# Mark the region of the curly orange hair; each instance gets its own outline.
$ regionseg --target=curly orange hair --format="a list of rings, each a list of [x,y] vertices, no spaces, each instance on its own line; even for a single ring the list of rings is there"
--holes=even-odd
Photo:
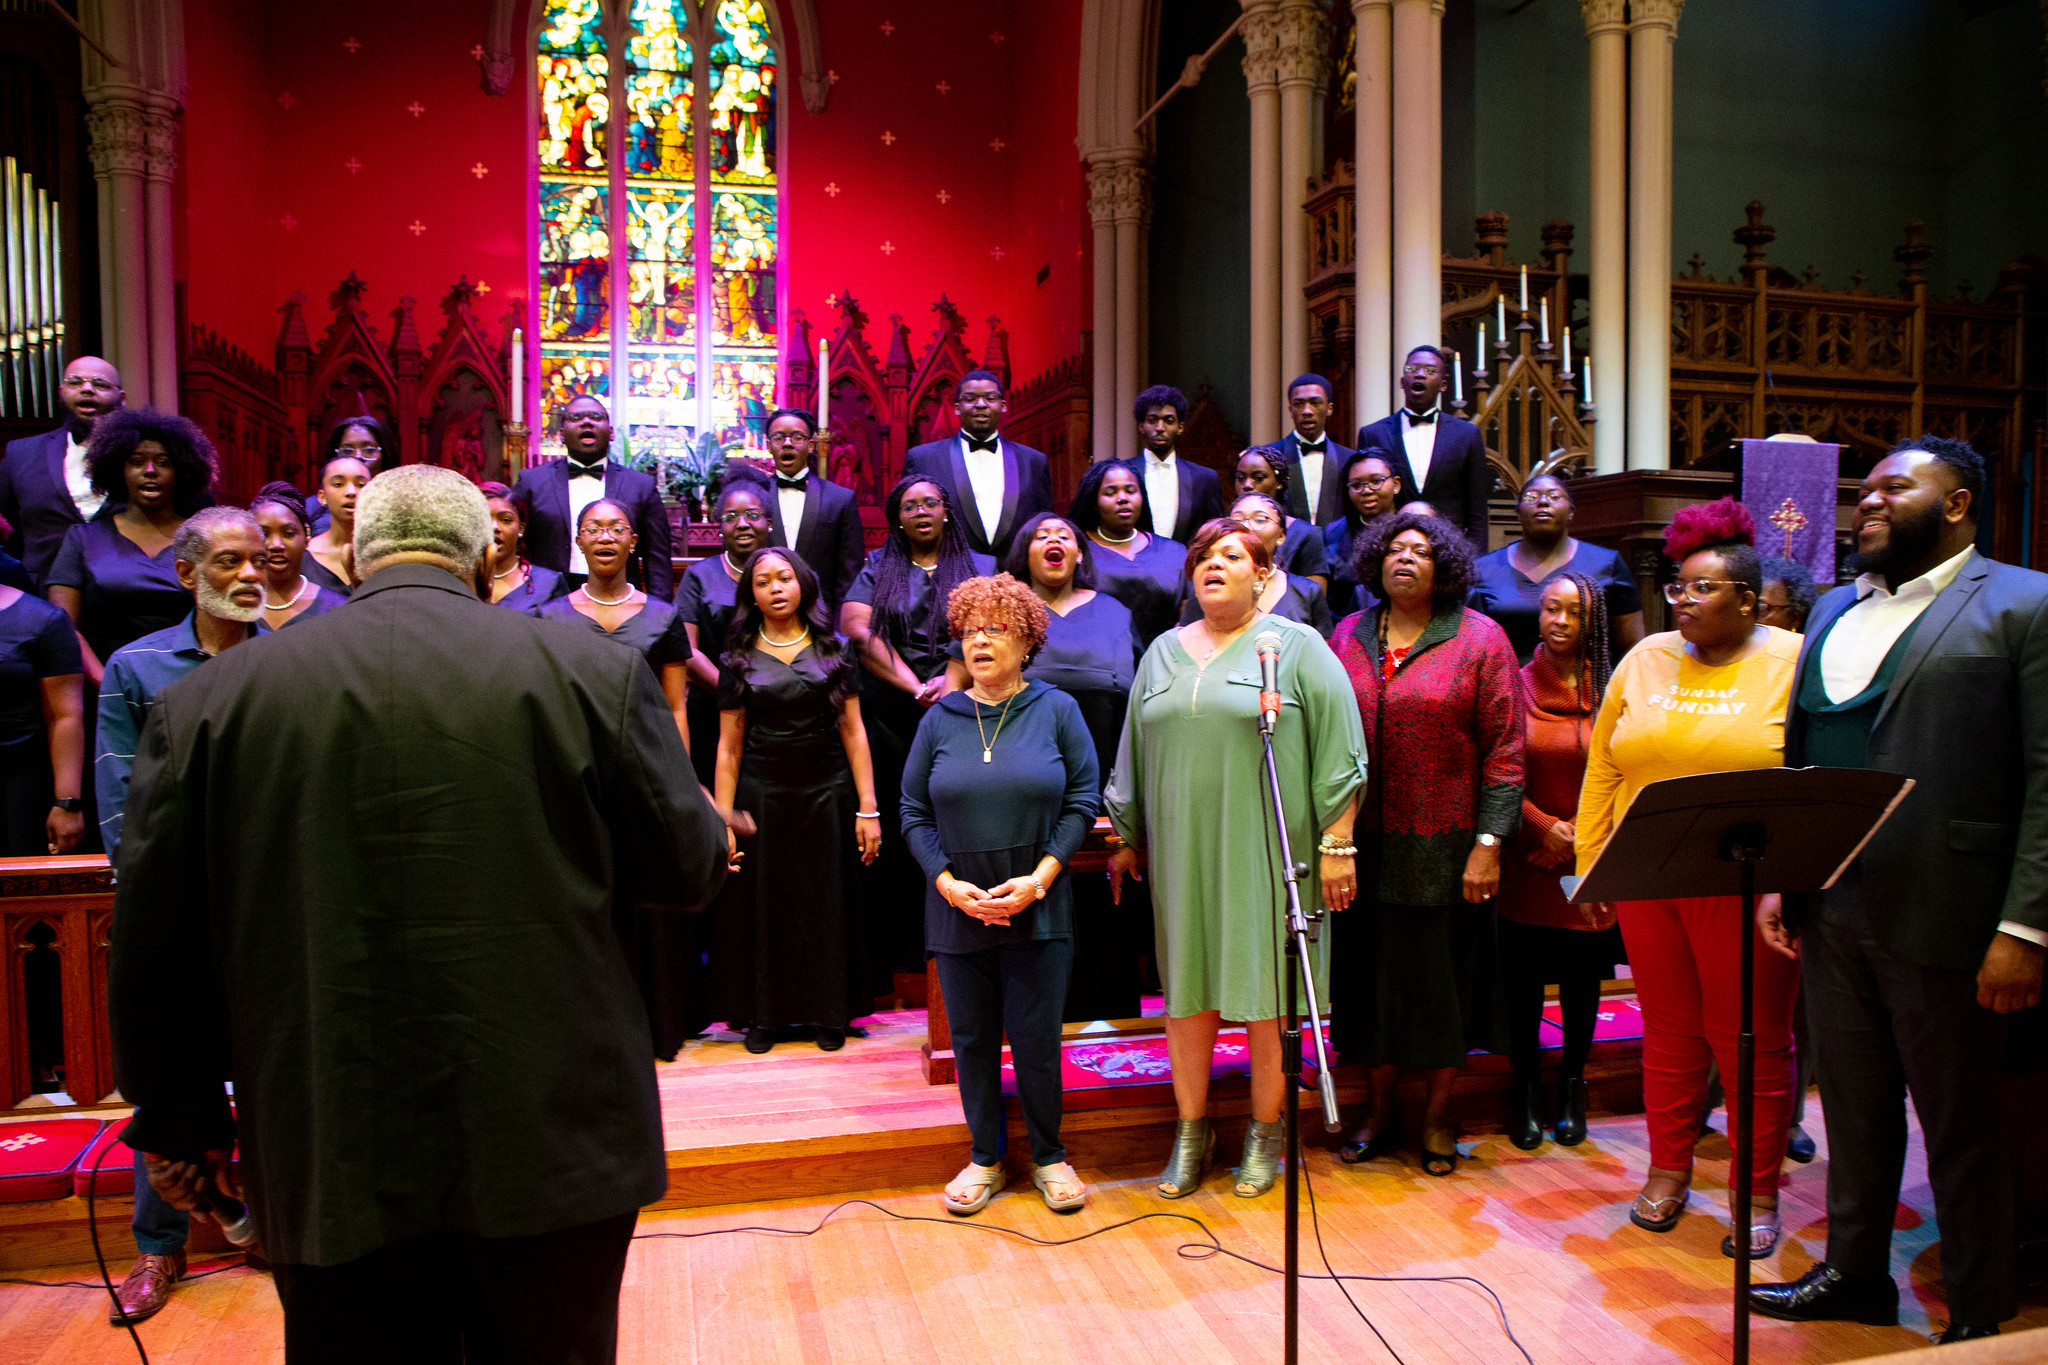
[[[1045,642],[1050,618],[1048,609],[1029,587],[1006,574],[969,578],[954,588],[947,605],[947,620],[955,638],[964,638],[965,629],[969,623],[1006,624],[1017,632],[1025,647],[1024,657],[1028,661]]]

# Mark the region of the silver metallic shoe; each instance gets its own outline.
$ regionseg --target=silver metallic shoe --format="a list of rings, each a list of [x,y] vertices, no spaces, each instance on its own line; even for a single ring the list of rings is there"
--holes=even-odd
[[[1242,1157],[1234,1190],[1240,1198],[1255,1197],[1271,1189],[1278,1177],[1284,1148],[1284,1126],[1282,1121],[1266,1122],[1251,1120],[1248,1125]]]
[[[1162,1198],[1177,1199],[1194,1193],[1199,1186],[1214,1145],[1214,1133],[1208,1118],[1177,1121],[1175,1142],[1166,1168],[1159,1180],[1157,1189]]]

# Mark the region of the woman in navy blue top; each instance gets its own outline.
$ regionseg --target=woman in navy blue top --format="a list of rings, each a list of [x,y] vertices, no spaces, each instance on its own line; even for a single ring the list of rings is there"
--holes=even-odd
[[[1071,881],[1062,874],[1092,825],[1101,797],[1094,747],[1077,705],[1062,690],[1022,677],[1026,662],[1045,641],[1049,614],[1032,590],[1007,576],[971,579],[952,594],[947,616],[963,645],[970,686],[943,697],[926,713],[904,769],[901,832],[929,882],[924,898],[926,947],[934,954],[951,1032],[962,1104],[973,1142],[970,1163],[946,1188],[941,1202],[950,1214],[977,1213],[1004,1183],[1001,1048],[1007,1032],[1032,1153],[1032,1178],[1049,1208],[1059,1212],[1080,1207],[1087,1195],[1061,1144],[1060,1024],[1074,942]]]
[[[1523,538],[1477,558],[1468,606],[1491,617],[1504,629],[1523,666],[1531,662],[1540,637],[1540,604],[1544,587],[1568,571],[1584,575],[1603,591],[1607,604],[1612,658],[1617,659],[1642,638],[1644,631],[1643,604],[1632,573],[1617,551],[1577,540],[1569,534],[1576,507],[1565,480],[1547,472],[1528,479],[1516,503]]]
[[[1282,511],[1284,535],[1273,551],[1275,567],[1301,577],[1312,579],[1327,594],[1330,572],[1323,532],[1308,519],[1288,516]],[[1238,458],[1233,477],[1233,497],[1253,493],[1265,494],[1284,506],[1294,466],[1270,446],[1246,448]]]
[[[1144,512],[1143,472],[1133,464],[1116,459],[1094,463],[1080,476],[1068,519],[1081,528],[1094,550],[1092,557],[1096,588],[1124,605],[1131,613],[1141,653],[1155,638],[1179,622],[1187,586],[1183,570],[1187,551],[1181,543],[1137,529]]]
[[[1353,557],[1358,535],[1366,524],[1395,511],[1401,503],[1402,480],[1383,451],[1370,449],[1354,452],[1347,461],[1344,471],[1346,502],[1343,516],[1323,529],[1327,559],[1332,572],[1325,592],[1332,615],[1339,620],[1370,605],[1363,601]]]
[[[79,844],[85,827],[81,811],[61,809],[52,803],[60,799],[74,803],[81,795],[84,743],[84,707],[81,654],[76,633],[67,615],[50,604],[13,586],[0,586],[0,855],[22,857],[69,852]]]
[[[768,483],[752,466],[730,463],[711,513],[721,532],[721,554],[689,564],[679,579],[674,603],[693,647],[687,666],[689,683],[686,708],[691,734],[691,751],[700,782],[709,788],[713,780],[719,727],[717,694],[726,633],[735,611],[742,569],[751,553],[767,543],[770,525]]]
[[[524,556],[521,541],[526,526],[524,506],[512,499],[509,486],[493,481],[480,484],[492,516],[493,538],[490,552],[492,579],[490,603],[532,614],[537,608],[566,594],[570,590],[564,574],[532,563]]]
[[[303,573],[305,550],[312,533],[305,511],[305,496],[290,483],[280,481],[266,484],[249,506],[263,535],[265,589],[263,622],[275,632],[298,620],[315,617],[346,603],[347,597],[321,586]]]

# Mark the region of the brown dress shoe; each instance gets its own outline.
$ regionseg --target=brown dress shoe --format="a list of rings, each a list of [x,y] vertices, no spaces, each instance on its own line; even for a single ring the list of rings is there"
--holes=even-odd
[[[183,1248],[168,1255],[140,1254],[116,1293],[121,1311],[110,1311],[109,1322],[116,1326],[143,1321],[160,1311],[167,1303],[172,1287],[185,1273],[187,1261]]]

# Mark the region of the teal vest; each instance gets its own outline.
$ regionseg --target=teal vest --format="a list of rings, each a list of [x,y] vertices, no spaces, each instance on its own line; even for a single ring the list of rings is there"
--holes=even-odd
[[[1808,663],[1795,704],[1805,713],[1804,761],[1810,766],[1862,769],[1868,767],[1870,732],[1924,613],[1903,631],[1881,662],[1869,685],[1855,696],[1840,702],[1829,702],[1823,681],[1821,664],[1823,648],[1842,615],[1831,620],[1809,650]]]

